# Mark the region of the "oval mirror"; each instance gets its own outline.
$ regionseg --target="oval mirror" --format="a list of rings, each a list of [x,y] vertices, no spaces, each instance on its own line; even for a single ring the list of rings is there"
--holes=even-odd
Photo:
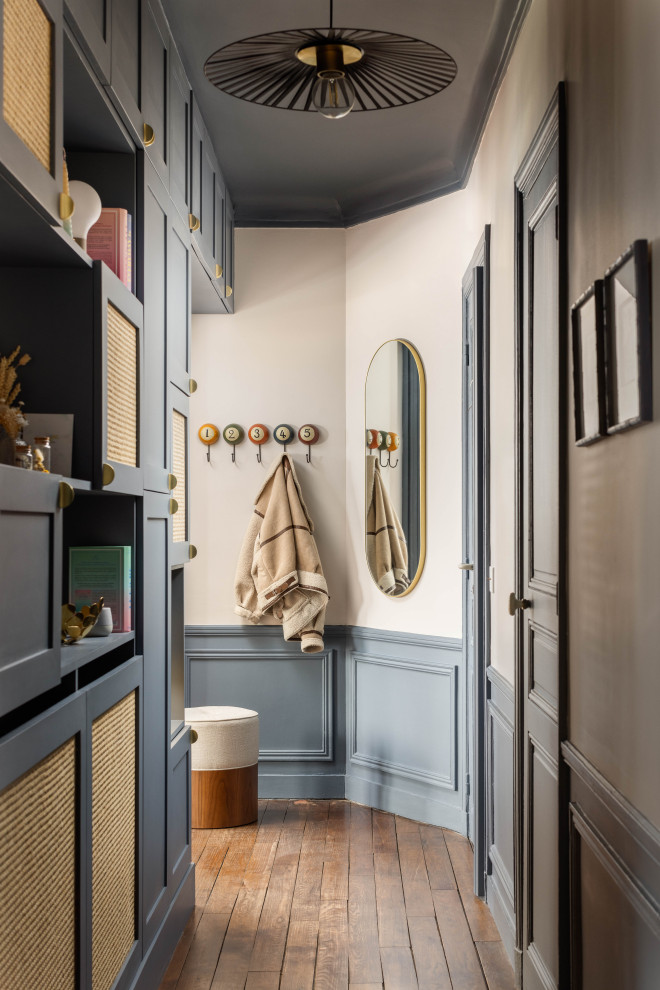
[[[365,540],[367,561],[370,573],[379,590],[390,597],[401,597],[411,592],[420,578],[424,566],[426,534],[425,475],[425,380],[422,362],[415,348],[406,340],[396,339],[384,343],[372,358],[367,375],[365,393],[366,485],[365,516]]]

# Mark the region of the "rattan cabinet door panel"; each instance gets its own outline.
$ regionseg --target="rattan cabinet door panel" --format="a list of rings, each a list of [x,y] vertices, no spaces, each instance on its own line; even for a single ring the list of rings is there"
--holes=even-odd
[[[0,58],[2,65],[0,76],[0,101],[2,108],[0,119],[0,168],[7,178],[22,192],[27,192],[32,202],[52,223],[60,224],[60,194],[62,190],[62,0],[2,0]]]
[[[143,491],[141,436],[142,424],[142,391],[141,382],[143,362],[142,332],[143,310],[140,303],[104,264],[94,262],[95,286],[94,311],[96,326],[95,387],[94,391],[95,457],[93,481],[96,488],[138,495]]]
[[[0,604],[0,716],[58,684],[60,679],[60,618],[62,570],[61,563],[62,510],[58,509],[59,478],[0,465],[0,580],[3,588]]]

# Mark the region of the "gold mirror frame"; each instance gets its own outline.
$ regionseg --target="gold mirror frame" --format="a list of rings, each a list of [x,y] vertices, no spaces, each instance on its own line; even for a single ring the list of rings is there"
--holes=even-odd
[[[419,379],[419,528],[419,559],[417,568],[406,590],[395,596],[389,595],[380,588],[371,571],[368,559],[366,525],[368,507],[367,502],[367,479],[365,462],[365,491],[363,523],[365,531],[365,560],[370,577],[378,591],[390,600],[398,601],[411,593],[418,583],[424,568],[426,553],[426,385],[424,367],[418,351],[408,340],[401,338],[392,338],[379,346],[371,358],[365,379],[364,406],[364,425],[363,436],[366,436],[366,430],[370,428],[367,424],[367,387],[372,364],[382,348],[391,343],[399,343],[406,347],[414,359]]]

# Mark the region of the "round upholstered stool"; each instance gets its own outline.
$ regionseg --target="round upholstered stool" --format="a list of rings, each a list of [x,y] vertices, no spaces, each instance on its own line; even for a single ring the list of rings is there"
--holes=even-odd
[[[193,729],[191,754],[192,802],[192,828],[221,828],[243,825],[257,819],[258,784],[259,718],[256,711],[232,707],[207,706],[185,709],[185,722]]]

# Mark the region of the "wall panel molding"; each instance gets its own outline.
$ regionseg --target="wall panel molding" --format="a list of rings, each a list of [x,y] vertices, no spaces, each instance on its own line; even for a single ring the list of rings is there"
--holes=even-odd
[[[513,686],[496,668],[487,666],[487,757],[486,780],[486,818],[488,861],[486,884],[486,897],[511,962],[515,966],[515,907],[513,845],[513,772],[515,707]]]

